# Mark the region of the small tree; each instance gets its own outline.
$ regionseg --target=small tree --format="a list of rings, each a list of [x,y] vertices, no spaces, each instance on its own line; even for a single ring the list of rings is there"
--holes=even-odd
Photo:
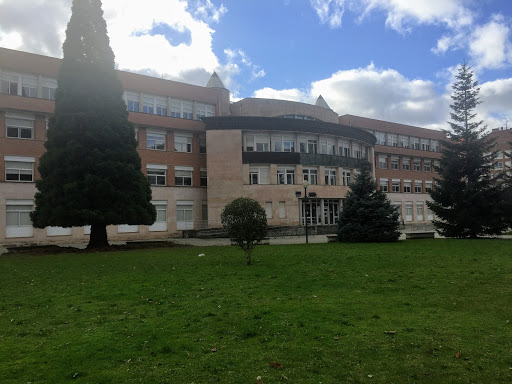
[[[371,167],[368,162],[364,162],[361,168],[361,172],[356,178],[353,184],[350,185],[350,189],[344,201],[338,224],[338,232],[339,240],[343,242],[390,242],[397,241],[400,235],[398,230],[399,224],[398,220],[399,214],[396,208],[391,203],[384,192],[378,189],[371,173]]]
[[[137,150],[134,128],[128,120],[126,105],[122,97],[123,91],[114,68],[114,55],[109,45],[109,40],[100,0],[73,0],[71,18],[66,29],[66,39],[63,45],[63,58],[58,77],[54,114],[49,121],[48,137],[45,145],[47,152],[40,157],[39,171],[42,178],[35,183],[38,190],[35,196],[36,207],[31,216],[34,227],[59,226],[65,227],[91,225],[89,248],[108,246],[106,226],[113,224],[152,224],[157,216],[151,201],[151,190],[147,179],[141,171],[141,160]]]
[[[248,265],[252,264],[251,254],[256,245],[266,237],[268,228],[266,214],[264,210],[258,202],[250,198],[240,197],[225,206],[221,213],[221,222],[232,242],[236,244],[246,253],[247,263]]]
[[[499,235],[506,227],[503,218],[503,204],[501,187],[492,173],[492,160],[495,154],[494,148],[495,142],[485,136],[486,127],[482,125],[483,121],[475,121],[476,116],[475,109],[480,102],[478,96],[479,91],[478,82],[474,80],[471,68],[463,63],[459,68],[453,88],[451,111],[451,130],[444,131],[447,137],[442,143],[442,156],[440,162],[440,166],[435,168],[440,177],[435,179],[436,183],[430,193],[433,201],[427,203],[428,207],[435,213],[438,219],[433,221],[437,231],[442,235],[447,237],[468,238],[476,238],[482,235]]]

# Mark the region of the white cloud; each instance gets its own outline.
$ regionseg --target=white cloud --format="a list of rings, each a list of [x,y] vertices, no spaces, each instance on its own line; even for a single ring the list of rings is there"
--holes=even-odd
[[[341,26],[341,23],[344,12],[344,6],[345,0],[310,0],[310,4],[316,12],[322,24],[328,24],[330,28],[337,28]]]
[[[302,91],[298,89],[288,89],[278,90],[267,87],[263,88],[254,92],[253,97],[259,98],[276,99],[292,101],[303,102],[311,102],[311,98],[307,92]]]
[[[490,22],[482,26],[477,27],[472,34],[469,43],[469,51],[478,68],[485,68],[494,69],[503,67],[507,64],[512,63],[512,44],[509,39],[510,32],[510,28],[501,15],[494,15]]]
[[[484,83],[480,85],[480,98],[482,103],[478,105],[477,110],[479,116],[489,128],[493,128],[505,126],[507,119],[510,128],[512,121],[512,111],[510,107],[510,100],[512,100],[512,78],[507,79],[500,79]]]
[[[264,77],[266,74],[264,70],[259,66],[254,64],[250,58],[243,50],[239,49],[231,49],[227,48],[223,50],[228,60],[228,64],[232,64],[237,61],[245,67],[249,69],[251,74],[249,80],[254,80],[258,78]],[[238,63],[237,66],[239,68]]]

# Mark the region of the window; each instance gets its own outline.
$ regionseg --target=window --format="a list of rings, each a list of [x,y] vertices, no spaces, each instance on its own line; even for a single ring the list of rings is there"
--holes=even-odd
[[[147,177],[150,184],[150,185],[157,186],[165,186],[166,184],[166,176],[167,166],[165,165],[156,165],[148,164],[147,167]]]
[[[399,146],[403,148],[409,148],[409,140],[408,136],[404,136],[400,135],[399,138]]]
[[[429,161],[424,161],[424,171],[427,172],[431,172],[431,162]]]
[[[154,97],[144,95],[143,98],[143,113],[155,114],[154,113],[154,109],[155,101]]]
[[[432,181],[425,181],[425,192],[427,193],[431,191],[432,189]]]
[[[206,137],[204,136],[200,136],[199,139],[199,153],[202,154],[206,154]]]
[[[6,125],[6,132],[7,132],[6,136],[10,138],[33,139],[34,120],[30,119],[19,118],[13,117],[7,117],[7,115],[5,119]]]
[[[420,149],[420,142],[419,138],[417,138],[411,137],[410,140],[411,144],[411,148],[416,149]]]
[[[193,119],[193,103],[189,101],[184,101],[186,100],[182,101],[182,110],[183,118],[186,119]]]
[[[352,148],[353,150],[353,154],[355,158],[360,159],[361,157],[361,148],[358,144],[354,144]]]
[[[293,138],[292,137],[280,136],[273,136],[272,139],[274,146],[274,151],[279,152],[295,152],[295,142]]]
[[[205,168],[201,168],[200,171],[200,186],[202,187],[206,187],[207,185],[207,170]]]
[[[413,162],[413,167],[414,171],[420,171],[421,169],[421,160],[417,159],[414,159]]]
[[[307,142],[307,152],[309,153],[316,154],[317,152],[317,140],[315,139],[308,139]]]
[[[501,161],[494,163],[494,169],[501,170],[504,168],[504,163]]]
[[[417,214],[417,220],[423,220],[424,209],[424,205],[423,202],[416,202]]]
[[[403,158],[402,161],[402,169],[405,170],[410,170],[410,159],[408,158]]]
[[[386,145],[386,134],[383,132],[375,132],[375,135],[377,139],[376,144],[379,145]]]
[[[430,140],[426,139],[421,139],[421,149],[425,151],[430,151]]]
[[[165,150],[165,134],[158,134],[148,133],[147,136],[147,149],[156,150]]]
[[[18,88],[19,76],[15,74],[12,74],[5,72],[1,75],[0,90],[0,92],[6,94],[14,95],[18,95]]]
[[[256,135],[254,136],[255,150],[258,152],[268,152],[269,150],[269,140],[268,136],[264,135]]]
[[[177,225],[177,230],[193,229],[193,201],[177,201],[176,209]]]
[[[206,104],[196,103],[196,120],[200,120],[201,118],[206,116]]]
[[[349,157],[351,156],[350,145],[350,143],[348,142],[344,142],[344,141],[340,143],[339,150],[339,154],[340,156]]]
[[[269,184],[270,182],[270,177],[269,166],[253,166],[249,167],[249,180],[250,184]]]
[[[272,218],[272,202],[265,202],[265,210],[267,220]]]
[[[334,169],[325,169],[325,185],[336,185],[336,170]]]
[[[286,168],[282,167],[284,168],[278,168],[277,171],[277,180],[278,184],[295,184],[295,180],[294,178],[295,174],[295,170],[292,168]]]
[[[286,208],[285,201],[279,201],[278,210],[280,220],[286,218]]]
[[[427,220],[433,220],[433,211],[427,206],[426,210],[427,212]]]
[[[154,223],[148,227],[149,232],[158,231],[167,231],[167,201],[150,201],[155,206],[156,212],[156,219]]]
[[[33,236],[33,229],[30,217],[30,213],[33,209],[33,200],[6,200],[6,238],[21,237],[29,237]]]
[[[437,170],[435,169],[440,167],[440,161],[437,161],[437,160],[433,162],[434,170]]]
[[[381,178],[379,182],[380,190],[384,192],[388,192],[388,179],[386,178]]]
[[[42,98],[45,99],[51,100],[55,100],[55,92],[57,88],[57,83],[56,79],[44,78],[42,80]]]
[[[132,92],[125,92],[124,97],[127,105],[127,109],[128,111],[139,112],[139,97],[138,93]]]
[[[378,157],[379,161],[379,168],[382,169],[386,169],[387,167],[387,157],[385,156],[380,156]]]
[[[192,178],[193,168],[189,167],[175,167],[175,185],[178,186],[192,186]]]
[[[156,114],[159,115],[163,116],[167,116],[167,102],[166,98],[158,98],[158,97],[155,99],[156,103]]]
[[[406,202],[405,205],[405,220],[408,221],[412,221],[413,217],[413,203],[411,202]]]
[[[395,134],[387,134],[387,145],[390,146],[394,146],[394,147],[398,146],[398,136]]]
[[[35,158],[31,157],[11,156],[4,156],[5,164],[5,180],[8,181],[31,182],[34,180],[34,168]]]
[[[192,153],[192,136],[189,136],[176,134],[174,138],[174,148],[176,152]]]
[[[343,181],[342,179],[344,187],[345,186],[348,186],[350,184],[351,180],[351,172],[349,171],[343,171],[342,175]]]
[[[422,181],[416,180],[415,183],[415,193],[422,193]]]
[[[37,97],[37,77],[33,76],[27,76],[25,75],[21,77],[22,79],[22,96],[27,97]]]
[[[405,180],[404,183],[404,193],[411,193],[411,183],[413,183],[409,180]]]
[[[203,229],[208,228],[208,205],[207,201],[202,201],[201,212],[201,228]]]
[[[309,168],[304,168],[303,171],[303,181],[307,181],[308,182],[312,185],[316,185],[318,184],[317,173],[317,169]]]
[[[439,142],[434,140],[431,140],[431,150],[435,152],[439,152]]]
[[[398,179],[393,179],[392,182],[392,192],[399,193],[400,191],[400,180]]]
[[[336,146],[334,140],[330,139],[321,139],[320,142],[321,153],[323,154],[334,155],[336,151],[335,150]]]
[[[391,157],[391,169],[398,170],[399,168],[399,159],[396,157]]]
[[[181,118],[181,100],[173,99],[172,98],[170,105],[170,116],[172,117]]]
[[[321,139],[320,142],[320,153],[323,154],[327,154],[327,140],[323,139]]]

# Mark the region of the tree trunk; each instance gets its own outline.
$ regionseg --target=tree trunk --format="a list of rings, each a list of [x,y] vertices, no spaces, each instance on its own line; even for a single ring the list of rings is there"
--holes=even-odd
[[[252,263],[251,256],[252,250],[248,250],[246,251],[247,265],[251,265]]]
[[[106,225],[102,224],[92,224],[91,229],[90,240],[87,249],[95,249],[108,247],[109,245],[107,237]]]

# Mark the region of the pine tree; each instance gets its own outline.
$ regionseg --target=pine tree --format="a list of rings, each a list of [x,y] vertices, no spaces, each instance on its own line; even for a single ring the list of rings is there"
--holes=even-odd
[[[454,84],[452,96],[450,130],[443,131],[448,139],[442,142],[442,155],[439,167],[434,167],[440,178],[435,178],[436,184],[429,194],[434,201],[426,203],[438,218],[433,222],[438,232],[445,237],[474,238],[484,235],[496,235],[502,233],[504,226],[502,211],[503,207],[500,188],[492,173],[492,164],[494,141],[485,136],[486,125],[476,119],[475,107],[480,104],[478,83],[474,78],[473,70],[465,63],[459,67]]]
[[[364,162],[361,168],[361,172],[356,178],[345,198],[342,210],[339,218],[338,231],[339,240],[343,242],[390,242],[397,241],[400,235],[398,230],[399,222],[398,223],[399,214],[396,208],[392,206],[385,193],[378,189],[371,173],[370,163]]]
[[[66,39],[63,45],[63,58],[58,77],[54,114],[49,121],[48,136],[45,145],[47,151],[40,159],[39,171],[42,178],[35,183],[38,190],[35,196],[36,207],[31,217],[35,227],[58,226],[66,227],[91,225],[89,248],[108,246],[106,226],[113,224],[152,224],[157,216],[151,201],[151,190],[147,180],[141,171],[141,160],[137,151],[134,128],[128,120],[128,113],[122,95],[123,90],[114,69],[114,55],[109,45],[109,40],[100,0],[72,0],[72,15],[67,27]]]

